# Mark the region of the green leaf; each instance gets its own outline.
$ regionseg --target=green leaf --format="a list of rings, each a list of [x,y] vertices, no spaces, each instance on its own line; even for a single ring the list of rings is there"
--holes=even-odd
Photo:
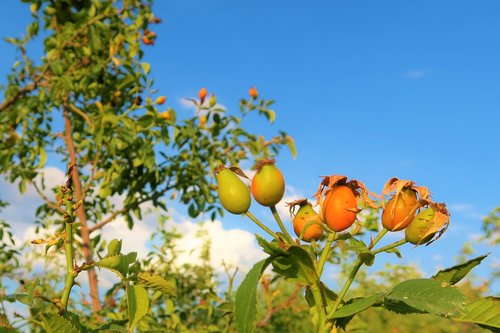
[[[167,280],[160,276],[147,272],[142,272],[138,274],[138,278],[142,284],[146,287],[161,291],[162,293],[172,297],[176,297],[177,290],[175,280],[171,279]]]
[[[355,239],[356,238],[351,238],[347,239],[347,249],[354,251],[359,255],[361,260],[368,266],[369,266],[373,265],[375,257],[371,252],[363,241]]]
[[[40,147],[39,155],[40,153],[39,159],[38,168],[40,168],[44,167],[45,164],[47,159],[47,155],[45,149],[41,148]]]
[[[449,316],[456,315],[462,312],[464,308],[465,297],[457,288],[431,279],[415,279],[405,281],[397,285],[386,297],[387,307],[391,310],[398,312],[398,307],[400,304],[402,312],[427,313],[443,316]],[[411,311],[412,309],[417,311]]]
[[[151,67],[149,63],[145,62],[141,63],[141,65],[146,75],[149,74],[150,70],[150,66]]]
[[[129,331],[131,331],[139,321],[148,312],[149,306],[149,301],[147,292],[145,288],[140,285],[127,285],[127,298],[129,321]]]
[[[280,256],[287,255],[287,252],[279,246],[278,242],[274,240],[270,242],[266,241],[264,238],[257,234],[256,233],[256,238],[259,245],[263,248],[264,252],[265,252],[274,257],[276,256]]]
[[[372,296],[360,298],[352,299],[348,301],[345,305],[340,308],[330,317],[327,319],[333,319],[347,317],[352,316],[369,308],[379,300],[381,300],[384,295],[385,294],[381,293]]]
[[[297,155],[297,151],[296,149],[295,142],[292,137],[288,136],[286,138],[286,144],[289,149],[291,153],[293,158],[295,159]]]
[[[488,297],[475,300],[466,306],[466,309],[463,315],[459,317],[452,319],[460,321],[475,323],[480,325],[491,330],[492,331],[496,331],[491,328],[500,328],[500,299],[496,297]]]
[[[71,321],[64,317],[60,315],[52,313],[45,313],[41,315],[43,329],[48,333],[57,333],[61,332],[70,333],[78,333],[82,330],[78,330]]]
[[[308,252],[301,247],[293,245],[285,252],[289,255],[285,257],[278,257],[272,261],[274,271],[289,280],[299,283],[309,285],[314,284],[317,279],[317,273],[312,259]]]
[[[15,294],[15,299],[20,302],[26,305],[31,306],[33,302],[33,298],[31,295],[23,293],[24,294]]]
[[[262,274],[272,260],[268,258],[255,264],[245,277],[236,293],[235,312],[236,328],[239,333],[249,333],[254,332],[256,315],[256,298],[258,283]]]
[[[136,261],[137,255],[136,251],[125,255],[120,254],[106,257],[97,262],[96,261],[96,266],[101,268],[105,268],[113,272],[118,275],[121,279],[125,279],[126,275],[127,275],[130,264]]]
[[[122,245],[122,240],[114,239],[112,240],[111,240],[107,246],[107,250],[108,252],[106,256],[106,257],[113,256],[120,254]]]
[[[482,260],[486,258],[489,255],[483,255],[476,258],[470,260],[466,262],[440,271],[433,276],[432,279],[441,282],[445,282],[454,285],[462,279],[468,274],[471,269],[480,264]]]

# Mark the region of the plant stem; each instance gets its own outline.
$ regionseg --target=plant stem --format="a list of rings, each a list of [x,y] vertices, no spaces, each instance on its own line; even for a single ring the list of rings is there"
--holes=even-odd
[[[383,228],[382,229],[372,241],[369,247],[367,247],[371,250],[385,235],[388,231],[387,229]]]
[[[312,293],[315,304],[316,310],[318,314],[318,319],[317,332],[322,332],[325,325],[326,317],[326,308],[324,304],[323,303],[323,299],[321,293],[319,281],[318,280],[315,284],[310,287],[311,293]]]
[[[335,303],[332,309],[328,315],[328,317],[331,317],[336,312],[340,305],[340,304],[351,285],[358,271],[363,264],[363,262],[360,258],[359,255],[356,261],[349,274],[348,278],[345,283],[337,298]]]
[[[64,311],[66,311],[68,305],[70,293],[72,288],[74,284],[74,280],[77,274],[74,269],[73,231],[73,213],[71,196],[72,192],[70,188],[68,188],[64,196],[64,199],[66,203],[65,218],[65,234],[64,246],[66,258],[66,275],[65,284],[61,298],[61,303]],[[71,178],[71,174],[67,177]]]
[[[277,211],[275,206],[274,205],[270,207],[271,211],[281,230],[286,240],[289,244],[293,244],[294,243],[293,239],[288,232],[283,223]]]
[[[249,211],[246,212],[242,214],[247,216],[262,229],[277,240],[279,241],[279,239],[278,235],[266,226],[259,220]]]
[[[318,264],[317,271],[318,277],[321,277],[325,263],[328,258],[331,248],[331,246],[336,236],[335,232],[331,233],[329,233],[327,241],[324,248],[323,248]]]
[[[408,242],[407,241],[406,239],[402,239],[398,241],[388,245],[380,248],[376,250],[372,251],[372,255],[373,253],[374,255],[384,251],[389,250],[393,248],[395,248]]]

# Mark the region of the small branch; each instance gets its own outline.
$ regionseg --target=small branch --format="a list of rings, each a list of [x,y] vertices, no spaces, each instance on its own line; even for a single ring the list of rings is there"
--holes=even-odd
[[[71,111],[77,114],[83,118],[89,125],[89,126],[93,127],[93,122],[88,115],[87,115],[81,110],[73,104],[71,102],[68,106],[70,110]]]
[[[334,314],[338,309],[344,297],[351,285],[358,271],[363,264],[363,261],[358,257],[349,274],[348,278],[345,283],[339,294],[333,307],[331,311],[329,312],[328,317],[332,317]]]
[[[36,89],[37,88],[37,84],[36,83],[32,83],[18,90],[17,93],[9,98],[5,99],[0,105],[0,112],[3,111],[9,107],[13,104],[19,99],[28,93]]]
[[[323,249],[319,260],[318,265],[317,271],[318,277],[321,277],[323,270],[325,264],[331,250],[331,246],[336,236],[335,232],[328,234],[328,238],[324,248]]]
[[[283,223],[277,211],[275,206],[274,205],[270,207],[270,209],[282,232],[286,240],[289,244],[293,244],[294,243],[293,239],[288,232]]]
[[[246,211],[248,212],[241,214],[247,216],[262,229],[274,238],[279,241],[279,239],[278,235],[266,226],[259,220],[249,211]]]
[[[115,220],[116,217],[132,209],[137,207],[143,203],[153,200],[157,199],[167,192],[172,189],[169,185],[166,188],[158,192],[154,193],[154,195],[146,197],[142,199],[131,205],[125,206],[118,210],[111,213],[111,215],[105,219],[91,227],[89,227],[89,234],[101,228],[107,224]]]
[[[384,228],[382,228],[382,229],[377,235],[371,242],[368,248],[371,250],[385,235],[386,233],[387,235],[388,230]]]
[[[66,211],[56,203],[50,200],[43,192],[34,181],[32,184],[35,189],[40,197],[44,200],[48,207],[49,207],[61,213],[62,214]]]
[[[408,242],[407,241],[406,239],[401,239],[401,240],[380,248],[376,250],[372,251],[372,254],[376,255],[376,254],[398,247]]]

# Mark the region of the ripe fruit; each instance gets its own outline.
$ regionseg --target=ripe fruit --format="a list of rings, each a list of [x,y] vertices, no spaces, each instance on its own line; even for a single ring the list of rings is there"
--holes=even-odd
[[[407,241],[415,245],[424,244],[428,242],[433,238],[435,233],[432,233],[426,236],[425,235],[431,226],[433,220],[435,216],[435,212],[433,208],[428,208],[421,211],[413,220],[405,230],[405,236]]]
[[[145,36],[142,37],[142,42],[146,45],[154,45],[154,40],[151,39]]]
[[[157,99],[156,97],[155,104],[160,105],[164,104],[166,100],[166,97],[164,96],[159,96]]]
[[[283,176],[279,169],[274,164],[274,160],[268,160],[262,162],[263,165],[259,167],[257,172],[253,177],[251,189],[253,196],[258,203],[264,206],[270,207],[275,205],[280,202],[284,195],[285,187],[285,181]]]
[[[202,105],[207,95],[207,89],[204,87],[199,90],[198,96],[200,100],[200,101]]]
[[[314,211],[310,203],[306,203],[301,205],[295,216],[293,220],[293,226],[295,234],[301,239],[307,242],[314,240],[318,240],[322,237],[323,230],[320,224],[321,220],[320,216]]]
[[[342,185],[336,185],[329,190],[322,205],[322,212],[325,223],[332,229],[337,232],[343,231],[351,226],[354,222],[358,211],[356,198],[354,192],[348,186]]]
[[[256,88],[255,87],[251,87],[250,89],[249,87],[249,94],[252,98],[257,99],[259,94]]]
[[[251,202],[250,190],[244,182],[230,169],[223,169],[217,174],[218,192],[221,203],[224,208],[231,213],[236,214],[240,214],[245,213],[249,209]]]
[[[395,194],[389,201],[382,214],[382,224],[384,228],[390,231],[397,231],[402,230],[408,226],[415,216],[415,212],[413,208],[417,201],[417,196],[415,191],[409,188],[405,188]]]

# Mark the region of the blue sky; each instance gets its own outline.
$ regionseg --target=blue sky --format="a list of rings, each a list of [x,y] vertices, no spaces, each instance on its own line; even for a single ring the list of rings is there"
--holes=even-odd
[[[380,192],[384,183],[393,176],[413,180],[430,188],[436,201],[447,203],[452,215],[452,223],[446,234],[431,247],[413,250],[405,246],[406,260],[417,261],[428,275],[438,266],[446,267],[464,243],[480,231],[480,219],[500,203],[500,37],[500,2],[494,0],[470,1],[269,1],[176,0],[156,2],[153,10],[164,22],[153,28],[158,36],[155,47],[147,47],[145,61],[151,63],[156,86],[179,113],[192,111],[181,104],[182,98],[195,96],[200,87],[205,86],[232,112],[236,113],[239,98],[246,96],[248,87],[255,85],[263,97],[276,99],[277,121],[271,126],[264,126],[264,119],[250,118],[249,130],[270,136],[279,129],[286,130],[296,141],[299,156],[294,161],[286,151],[277,160],[292,190],[286,194],[310,196],[316,191],[321,175],[340,174],[363,181],[373,191]],[[14,1],[0,3],[0,36],[11,36],[23,31],[30,15],[27,6]],[[0,45],[0,82],[5,82],[5,76],[16,55],[3,41]],[[223,227],[256,231],[248,220],[228,215],[223,221]],[[477,253],[494,252],[477,273],[486,274],[498,255],[498,248],[479,247]],[[264,212],[254,203],[252,209],[265,220]]]

